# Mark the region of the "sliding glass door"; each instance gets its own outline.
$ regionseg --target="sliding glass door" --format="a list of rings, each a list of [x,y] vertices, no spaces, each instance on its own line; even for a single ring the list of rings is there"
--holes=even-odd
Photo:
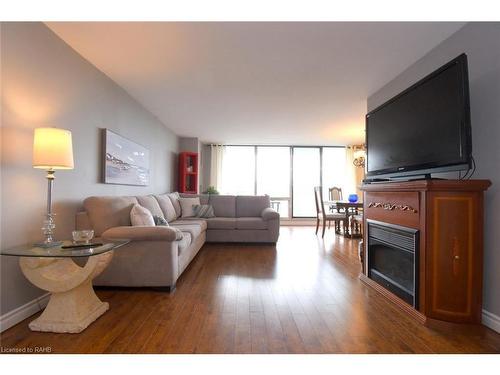
[[[333,147],[322,147],[322,176],[323,196],[324,200],[329,200],[329,188],[338,187],[342,189],[344,197],[343,198],[347,199],[347,194],[351,191],[347,191],[345,186],[346,168],[346,157],[345,148]]]
[[[314,187],[322,185],[324,198],[328,200],[328,189],[335,186],[343,188],[344,192],[346,171],[345,148],[341,147],[314,146],[310,147],[302,146],[227,146],[223,162],[221,194],[262,195],[266,194],[270,196],[272,207],[277,210],[282,218],[308,218],[317,216],[314,198]]]
[[[290,147],[278,146],[259,146],[257,149],[257,166],[256,179],[257,194],[260,195],[266,194],[270,196],[272,205],[280,214],[282,218],[290,218],[290,190]]]
[[[293,203],[293,217],[312,217],[316,216],[316,210],[314,196],[314,187],[321,185],[321,168],[320,147],[293,147],[293,177],[292,179],[293,193],[292,199]]]
[[[255,146],[227,146],[226,149],[223,161],[222,174],[222,185],[221,192],[222,194],[245,195],[255,195]]]

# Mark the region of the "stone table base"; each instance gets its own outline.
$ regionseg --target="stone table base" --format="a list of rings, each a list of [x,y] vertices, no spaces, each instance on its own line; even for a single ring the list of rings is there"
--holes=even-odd
[[[113,255],[113,251],[89,257],[85,266],[81,267],[74,263],[71,258],[20,258],[20,266],[25,276],[36,286],[52,293],[48,305],[40,316],[29,324],[31,330],[36,331],[62,333],[78,333],[82,331],[109,309],[109,304],[99,300],[92,287],[92,281],[109,263]]]

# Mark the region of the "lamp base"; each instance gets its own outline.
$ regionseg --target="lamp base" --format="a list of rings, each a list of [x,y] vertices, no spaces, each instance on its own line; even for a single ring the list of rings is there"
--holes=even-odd
[[[53,236],[54,234],[55,224],[54,220],[55,214],[52,213],[50,208],[51,204],[50,205],[51,189],[51,179],[49,179],[48,200],[48,204],[47,213],[43,222],[42,231],[45,237],[44,241],[36,244],[35,245],[42,248],[50,248],[62,245],[62,241],[56,241]]]
[[[34,246],[42,248],[50,248],[60,246],[63,244],[63,241],[54,241],[52,242],[45,242],[35,243]]]

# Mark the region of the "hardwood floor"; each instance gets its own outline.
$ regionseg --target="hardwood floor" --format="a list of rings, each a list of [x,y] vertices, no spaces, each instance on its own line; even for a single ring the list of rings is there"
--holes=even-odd
[[[314,234],[314,227],[282,227],[278,246],[213,244],[206,244],[178,282],[176,291],[172,294],[148,289],[100,289],[96,292],[102,300],[110,303],[111,309],[82,333],[75,335],[30,332],[28,324],[34,316],[18,324],[0,335],[0,344],[4,347],[51,347],[53,353],[500,353],[500,335],[483,326],[463,326],[440,324],[431,328],[420,325],[358,279],[360,265],[357,256],[357,241],[335,236],[333,230],[327,231],[324,241]]]

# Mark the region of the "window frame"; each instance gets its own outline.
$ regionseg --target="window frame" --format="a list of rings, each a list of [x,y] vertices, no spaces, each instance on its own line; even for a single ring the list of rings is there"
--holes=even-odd
[[[254,147],[254,195],[257,195],[258,179],[258,147],[283,147],[289,148],[290,165],[289,182],[289,197],[274,197],[270,196],[270,200],[281,201],[288,201],[288,216],[279,219],[289,221],[294,220],[312,219],[317,217],[315,216],[294,216],[293,213],[293,156],[295,148],[319,148],[319,157],[320,179],[320,184],[324,189],[323,172],[323,148],[346,148],[346,146],[313,145],[279,145],[237,144],[228,144],[227,147]]]

